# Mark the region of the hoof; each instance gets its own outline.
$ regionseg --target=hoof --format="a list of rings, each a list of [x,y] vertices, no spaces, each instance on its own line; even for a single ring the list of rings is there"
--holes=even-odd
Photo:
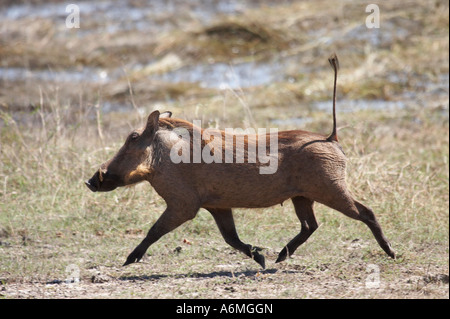
[[[254,254],[253,252],[253,258],[264,270],[265,268],[265,258],[264,256],[259,254],[260,253],[255,252]]]
[[[264,269],[265,269],[265,257],[262,255],[258,253],[263,250],[262,248],[254,246],[249,246],[250,248],[250,254],[249,256],[254,260]]]
[[[142,258],[145,252],[143,254],[137,247],[127,258],[126,262],[122,265],[125,266],[126,266],[133,263],[139,262]]]
[[[284,247],[281,252],[280,252],[276,261],[276,263],[278,263],[283,261],[287,258],[288,254],[287,253],[287,249],[288,248]]]
[[[388,251],[388,254],[391,258],[395,260],[396,259],[397,259],[396,253],[391,249],[389,253]]]

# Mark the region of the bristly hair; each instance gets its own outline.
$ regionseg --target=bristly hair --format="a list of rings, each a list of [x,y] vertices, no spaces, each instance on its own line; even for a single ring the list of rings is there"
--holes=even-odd
[[[334,71],[334,80],[333,101],[333,130],[331,134],[327,139],[329,141],[338,141],[336,125],[336,91],[337,79],[337,75],[339,68],[339,62],[336,54],[334,52],[329,58],[328,60],[330,64]]]

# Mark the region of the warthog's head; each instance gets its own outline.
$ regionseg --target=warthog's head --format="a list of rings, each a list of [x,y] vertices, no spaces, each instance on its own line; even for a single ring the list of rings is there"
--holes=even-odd
[[[151,169],[151,146],[158,128],[158,124],[160,116],[160,111],[154,111],[149,116],[145,127],[131,132],[127,138],[124,144],[112,159],[102,164],[92,177],[84,183],[92,192],[103,191],[111,191],[118,187],[134,184],[148,179]],[[161,113],[161,117],[171,117],[170,112]]]

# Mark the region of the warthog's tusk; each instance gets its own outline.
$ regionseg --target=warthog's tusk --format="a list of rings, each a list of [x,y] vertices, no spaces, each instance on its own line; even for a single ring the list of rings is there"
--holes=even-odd
[[[103,182],[103,180],[102,171],[100,167],[98,171],[99,173],[99,181],[102,182]]]

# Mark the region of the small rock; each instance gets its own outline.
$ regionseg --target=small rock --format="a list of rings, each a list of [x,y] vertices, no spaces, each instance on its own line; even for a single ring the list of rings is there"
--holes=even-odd
[[[439,274],[435,275],[427,275],[423,277],[423,281],[428,284],[429,283],[444,283],[449,284],[449,275],[445,274]]]
[[[11,247],[11,243],[6,241],[0,241],[0,246],[9,247]]]
[[[98,273],[99,274],[94,274],[91,278],[91,282],[94,283],[103,283],[108,282],[110,281],[110,277],[106,275]]]

